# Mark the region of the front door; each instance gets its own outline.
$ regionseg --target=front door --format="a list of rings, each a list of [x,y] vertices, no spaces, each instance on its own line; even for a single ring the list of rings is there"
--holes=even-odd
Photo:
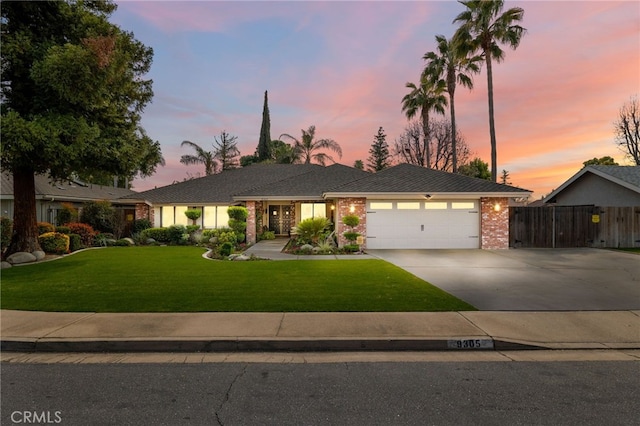
[[[269,230],[274,232],[277,235],[288,235],[290,231],[291,227],[291,205],[269,205]]]

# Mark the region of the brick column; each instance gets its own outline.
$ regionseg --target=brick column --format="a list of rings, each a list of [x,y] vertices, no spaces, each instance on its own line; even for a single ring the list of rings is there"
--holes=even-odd
[[[481,249],[509,249],[509,215],[508,198],[481,198]],[[496,210],[496,206],[499,206],[499,210]]]
[[[344,231],[351,231],[351,228],[342,223],[342,218],[347,215],[355,215],[359,217],[360,221],[359,225],[352,230],[361,234],[363,238],[363,243],[360,247],[365,250],[366,246],[366,198],[342,198],[337,200],[336,209],[336,222],[335,226],[339,247],[342,247],[349,242],[343,236]],[[352,206],[354,211],[352,213],[351,211]]]
[[[257,240],[256,219],[256,201],[247,201],[246,206],[248,214],[247,216],[246,239],[247,244],[255,244]],[[258,211],[260,215],[262,211]]]

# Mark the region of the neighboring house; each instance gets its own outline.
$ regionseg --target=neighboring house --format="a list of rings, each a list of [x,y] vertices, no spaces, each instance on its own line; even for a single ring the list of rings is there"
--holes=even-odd
[[[98,201],[105,200],[109,201],[117,208],[122,209],[125,219],[130,222],[135,219],[135,204],[128,201],[121,201],[120,198],[135,194],[133,190],[89,184],[73,181],[52,182],[46,175],[35,175],[36,211],[38,221],[56,224],[57,215],[62,203],[70,203],[77,208],[81,208],[83,203],[90,201]],[[13,218],[14,211],[13,176],[3,171],[0,175],[0,215],[6,217]]]
[[[245,205],[249,212],[246,235],[248,243],[254,243],[261,232],[267,229],[283,236],[289,235],[293,227],[302,220],[313,217],[327,217],[335,224],[340,246],[346,244],[341,234],[348,229],[342,223],[342,216],[354,214],[361,219],[356,231],[363,235],[363,248],[462,248],[507,249],[509,242],[509,221],[508,206],[510,198],[527,198],[532,193],[526,190],[493,182],[406,164],[401,164],[374,174],[338,164],[325,167],[312,164],[257,164],[126,196],[120,201],[136,203],[136,218],[148,217],[156,227],[191,223],[184,213],[188,209],[200,209],[203,213],[197,223],[205,228],[218,228],[228,225],[226,209],[232,205]]]
[[[545,198],[545,203],[560,206],[574,206],[587,205],[606,207],[627,207],[640,206],[640,166],[614,166],[594,165],[585,167]]]

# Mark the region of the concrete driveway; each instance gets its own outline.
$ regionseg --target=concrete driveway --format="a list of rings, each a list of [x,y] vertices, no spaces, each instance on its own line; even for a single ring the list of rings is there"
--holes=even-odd
[[[518,311],[632,310],[640,310],[640,256],[628,253],[597,249],[512,249],[508,250],[366,250],[370,254],[394,264],[473,305],[481,310]]]

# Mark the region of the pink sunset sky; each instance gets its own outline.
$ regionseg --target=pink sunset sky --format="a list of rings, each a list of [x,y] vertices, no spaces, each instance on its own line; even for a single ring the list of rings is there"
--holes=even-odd
[[[344,155],[338,162],[351,166],[358,159],[365,161],[378,128],[383,126],[390,147],[408,123],[401,109],[401,99],[407,92],[405,82],[418,82],[425,52],[436,50],[435,35],[452,36],[457,27],[451,22],[465,7],[455,1],[363,2],[314,2],[120,1],[112,20],[154,50],[154,63],[149,77],[154,80],[154,99],[144,112],[143,125],[150,136],[161,143],[166,165],[150,178],[134,180],[134,189],[140,191],[169,184],[205,171],[202,167],[181,165],[179,156],[193,152],[179,145],[185,139],[211,150],[214,137],[224,130],[237,137],[241,155],[252,154],[257,146],[261,122],[264,90],[268,90],[272,140],[284,132],[299,137],[301,130],[315,124],[317,138],[332,138],[341,145]],[[534,200],[552,191],[580,169],[584,160],[610,155],[621,164],[630,164],[614,143],[613,125],[621,106],[640,91],[640,3],[633,1],[505,1],[505,9],[517,6],[525,10],[523,25],[528,31],[517,50],[506,49],[505,61],[494,66],[495,115],[498,150],[498,172],[509,170],[511,184],[534,191]],[[474,77],[475,89],[456,88],[456,116],[458,127],[475,155],[490,163],[486,74],[484,69]]]

